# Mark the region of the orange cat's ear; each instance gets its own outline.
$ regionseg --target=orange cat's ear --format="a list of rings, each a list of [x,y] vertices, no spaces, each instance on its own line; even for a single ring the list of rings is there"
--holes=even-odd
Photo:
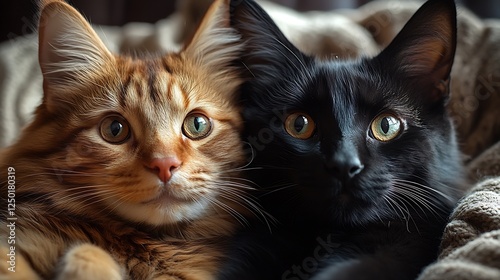
[[[230,27],[230,21],[229,0],[216,0],[207,12],[190,42],[184,48],[183,53],[190,59],[194,61],[199,66],[209,70],[214,75],[213,79],[224,79],[224,75],[228,75],[228,66],[234,61],[239,58],[241,50],[241,44],[240,37],[235,30]]]
[[[50,103],[50,98],[60,98],[60,95],[72,90],[77,86],[84,84],[91,79],[93,75],[100,72],[105,65],[115,60],[111,54],[89,24],[78,11],[63,1],[45,0],[41,4],[41,11],[39,27],[39,61],[44,80],[44,86],[45,96],[44,101]]]

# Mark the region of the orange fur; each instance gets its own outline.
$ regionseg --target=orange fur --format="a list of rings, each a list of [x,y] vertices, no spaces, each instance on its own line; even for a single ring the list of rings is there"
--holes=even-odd
[[[25,257],[41,278],[61,277],[84,278],[92,270],[114,278],[151,279],[168,276],[177,279],[212,279],[222,256],[225,242],[249,208],[255,207],[243,196],[245,187],[237,173],[245,163],[239,134],[241,123],[235,96],[241,80],[230,64],[240,53],[239,38],[228,26],[228,1],[216,1],[205,18],[192,41],[181,52],[140,59],[114,55],[109,52],[90,26],[78,12],[63,1],[43,1],[40,22],[40,63],[44,77],[44,100],[36,111],[34,120],[23,132],[18,142],[2,152],[0,163],[1,178],[7,178],[7,167],[15,167],[16,177],[17,252]],[[200,113],[209,118],[212,128],[208,136],[198,139],[190,139],[182,132],[184,119],[192,113]],[[172,171],[172,176],[166,183],[159,180],[158,170],[150,165],[156,158],[177,158],[181,164]],[[116,144],[106,138],[106,120],[117,119],[130,131],[130,136]],[[2,202],[7,200],[7,183],[2,179],[0,189]],[[5,207],[0,210],[2,216],[7,215]],[[1,220],[2,237],[6,227]]]

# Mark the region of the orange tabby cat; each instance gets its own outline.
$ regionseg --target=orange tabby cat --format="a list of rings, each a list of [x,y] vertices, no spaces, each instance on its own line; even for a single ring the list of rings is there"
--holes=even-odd
[[[1,208],[2,261],[0,273],[10,278],[105,279],[212,279],[227,239],[239,223],[247,209],[255,206],[244,195],[244,181],[236,176],[245,163],[239,134],[241,121],[236,103],[236,91],[241,81],[230,65],[240,51],[239,38],[229,26],[227,1],[219,0],[212,7],[190,43],[179,53],[142,59],[113,55],[108,51],[91,27],[77,11],[63,1],[46,1],[42,6],[39,31],[39,58],[44,80],[44,96],[42,104],[37,108],[34,121],[26,128],[18,141],[0,155],[0,197],[2,204],[10,198],[15,199],[15,209]],[[14,270],[4,258],[13,250],[15,254]],[[13,233],[15,244],[10,245],[6,237]],[[14,232],[6,226],[15,224]]]

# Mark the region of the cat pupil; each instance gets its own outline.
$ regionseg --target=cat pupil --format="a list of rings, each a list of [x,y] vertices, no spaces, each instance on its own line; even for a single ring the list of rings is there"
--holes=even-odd
[[[205,138],[211,131],[211,124],[210,120],[206,116],[199,114],[190,114],[184,121],[182,130],[184,134],[191,139],[195,140]]]
[[[110,126],[110,131],[112,135],[116,137],[117,136],[119,135],[123,128],[123,126],[120,122],[115,120],[115,121],[112,122]]]
[[[200,132],[199,131],[203,130],[203,128],[206,124],[205,120],[204,119],[200,117],[196,117],[195,119],[194,117],[194,126],[196,130],[196,131]]]
[[[294,123],[294,129],[298,132],[300,133],[304,129],[307,124],[307,119],[303,116],[302,115],[297,117]]]
[[[384,133],[387,134],[389,131],[390,126],[389,121],[387,117],[386,117],[382,119],[381,124],[381,128]]]

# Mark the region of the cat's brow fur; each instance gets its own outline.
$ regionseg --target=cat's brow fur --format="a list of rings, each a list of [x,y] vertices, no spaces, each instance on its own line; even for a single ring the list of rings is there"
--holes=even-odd
[[[16,185],[16,253],[24,257],[43,279],[57,276],[56,265],[63,271],[76,254],[64,254],[82,243],[94,244],[108,252],[122,269],[114,274],[133,279],[152,279],[163,275],[179,279],[212,279],[227,238],[244,219],[251,202],[244,198],[245,183],[235,177],[245,164],[239,134],[242,123],[236,103],[236,92],[241,80],[231,64],[240,49],[239,37],[229,26],[227,1],[219,0],[213,5],[192,41],[181,52],[136,58],[111,54],[89,25],[77,11],[61,1],[44,1],[40,20],[40,63],[44,77],[44,100],[36,110],[33,122],[25,129],[17,142],[1,153],[1,201],[7,201],[7,168],[15,167]],[[144,166],[153,159],[174,154],[183,163],[167,187],[185,202],[168,205],[149,203],[159,193],[156,174]],[[127,120],[132,132],[129,141],[119,144],[110,144],[100,137],[98,128],[102,119],[109,114],[118,114]],[[199,111],[212,118],[213,128],[209,136],[198,141],[190,141],[180,131],[186,114]],[[7,228],[1,220],[2,245],[7,244],[4,238]],[[78,252],[93,251],[92,247],[83,247]],[[1,216],[7,217],[6,207],[1,207]],[[99,253],[92,255],[99,263]]]

